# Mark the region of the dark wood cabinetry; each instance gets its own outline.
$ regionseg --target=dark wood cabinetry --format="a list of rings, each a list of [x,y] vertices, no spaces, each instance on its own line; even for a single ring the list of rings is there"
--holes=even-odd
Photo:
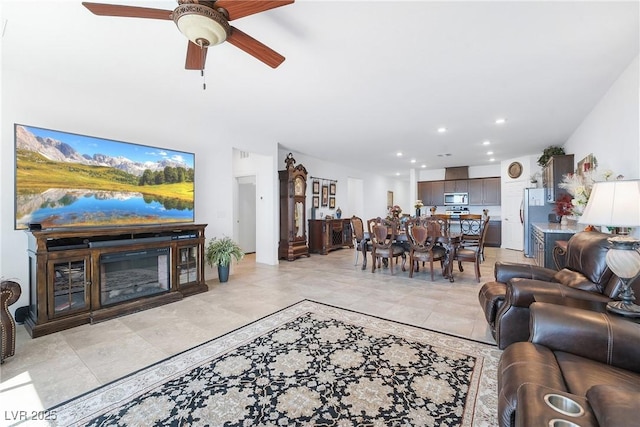
[[[422,182],[418,182],[417,187],[418,195],[418,199],[420,199],[426,207],[434,206],[443,205],[444,199],[444,181],[424,181]]]
[[[501,221],[497,220],[490,220],[488,226],[487,233],[485,237],[485,246],[492,247],[501,247]]]
[[[462,180],[444,180],[444,193],[465,193],[469,191],[468,182],[469,180],[464,179]]]
[[[546,199],[548,203],[553,203],[565,194],[569,194],[567,190],[559,187],[559,184],[562,182],[564,175],[569,174],[574,172],[574,154],[569,155],[560,155],[552,156],[544,167],[542,171],[543,186],[546,190]]]
[[[552,269],[557,269],[556,263],[554,257],[554,248],[556,244],[556,241],[562,240],[567,241],[576,233],[568,230],[543,230],[534,225],[531,229],[532,236],[532,240],[534,244],[533,249],[533,254],[535,261],[538,266],[544,267]]]
[[[300,164],[294,166],[295,160],[290,152],[285,161],[286,169],[279,171],[280,193],[280,234],[278,250],[278,258],[292,261],[301,256],[309,256],[309,250],[307,245],[306,220],[306,192],[307,172],[304,166]]]
[[[497,206],[501,204],[501,181],[499,177],[492,177],[490,178],[479,178],[463,180],[423,181],[417,183],[418,198],[422,201],[425,206],[442,206],[444,202],[444,192],[468,192],[469,196],[469,205],[476,206]]]
[[[329,251],[345,247],[353,248],[353,236],[350,221],[349,219],[334,219],[330,220],[309,220],[309,248],[311,252],[318,253],[326,255]]]
[[[169,224],[171,225],[113,227],[105,228],[55,229],[28,232],[28,249],[30,273],[30,295],[29,312],[25,322],[26,328],[33,338],[77,326],[127,314],[181,299],[187,295],[207,291],[208,287],[204,281],[204,230],[207,225],[189,224]]]

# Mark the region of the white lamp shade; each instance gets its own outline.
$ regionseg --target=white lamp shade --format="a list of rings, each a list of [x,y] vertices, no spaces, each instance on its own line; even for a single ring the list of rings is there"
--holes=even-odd
[[[593,187],[587,204],[583,213],[578,222],[585,224],[597,226],[620,227],[635,227],[640,226],[640,180],[628,180],[626,181],[614,181],[596,182]]]

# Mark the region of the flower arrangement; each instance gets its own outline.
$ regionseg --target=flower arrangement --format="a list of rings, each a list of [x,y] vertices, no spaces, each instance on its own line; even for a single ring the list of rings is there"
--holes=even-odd
[[[394,205],[388,209],[388,217],[391,218],[399,218],[400,214],[402,213],[402,209],[398,205]]]
[[[555,203],[554,209],[553,209],[556,214],[561,217],[565,217],[572,214],[573,210],[572,199],[571,195],[567,194],[564,194],[558,198]]]
[[[566,189],[571,196],[571,210],[567,215],[572,215],[577,217],[581,216],[588,202],[594,183],[601,181],[609,181],[615,175],[611,170],[607,170],[603,173],[599,175],[595,168],[579,174],[574,173],[564,175],[563,180],[559,185],[560,188]],[[623,179],[624,175],[616,175],[615,180]]]
[[[419,209],[423,207],[424,206],[423,201],[418,199],[418,200],[415,201],[414,206],[415,209]]]

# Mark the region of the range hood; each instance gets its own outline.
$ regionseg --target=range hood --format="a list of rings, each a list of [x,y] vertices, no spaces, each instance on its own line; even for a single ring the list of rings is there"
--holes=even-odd
[[[445,180],[469,179],[468,166],[463,166],[459,167],[451,167],[445,168]]]

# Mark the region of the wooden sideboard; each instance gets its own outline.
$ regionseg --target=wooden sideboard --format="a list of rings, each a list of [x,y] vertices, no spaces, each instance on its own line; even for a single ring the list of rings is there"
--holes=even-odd
[[[309,220],[309,248],[310,252],[326,255],[330,251],[344,247],[348,247],[353,248],[353,235],[350,222],[350,219],[326,219],[322,220]]]
[[[185,296],[209,290],[204,280],[205,224],[170,224],[149,226],[127,226],[103,228],[53,229],[27,232],[30,273],[30,299],[28,316],[25,321],[26,329],[33,338],[88,323],[92,323],[135,312],[182,299]]]

